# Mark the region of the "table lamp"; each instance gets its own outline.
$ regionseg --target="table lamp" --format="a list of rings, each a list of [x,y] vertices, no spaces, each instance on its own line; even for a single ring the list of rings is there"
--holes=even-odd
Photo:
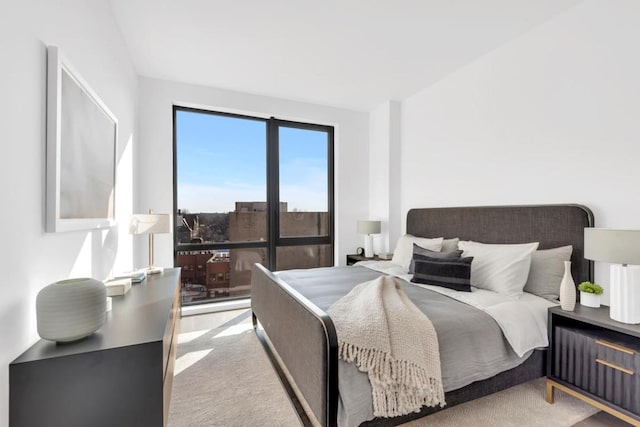
[[[610,267],[610,319],[629,324],[640,324],[640,230],[623,230],[596,228],[584,228],[584,258],[592,260],[612,263]]]
[[[164,269],[161,267],[153,267],[154,249],[154,242],[153,238],[154,234],[164,233],[168,233],[171,231],[169,214],[154,214],[151,209],[148,214],[132,214],[130,220],[129,233],[134,235],[139,234],[149,234],[149,267],[145,270],[147,274],[152,274],[161,273]]]
[[[357,234],[365,234],[365,254],[364,252],[365,257],[370,258],[374,256],[373,249],[373,238],[372,234],[379,234],[381,231],[381,221],[363,220],[359,220],[357,223]]]

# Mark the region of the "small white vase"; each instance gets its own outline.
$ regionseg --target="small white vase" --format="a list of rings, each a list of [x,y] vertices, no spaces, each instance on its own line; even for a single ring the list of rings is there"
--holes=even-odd
[[[600,307],[600,295],[592,294],[594,293],[582,292],[581,290],[580,295],[580,304],[587,307],[597,308]]]
[[[572,277],[571,272],[571,261],[564,261],[565,270],[560,286],[560,290],[559,294],[561,308],[566,311],[572,311],[575,309],[576,299],[576,292],[575,283]]]
[[[62,280],[46,286],[38,294],[36,300],[37,328],[39,336],[44,339],[61,342],[75,341],[90,335],[101,327],[105,323],[107,302],[105,285],[100,281],[89,278]]]

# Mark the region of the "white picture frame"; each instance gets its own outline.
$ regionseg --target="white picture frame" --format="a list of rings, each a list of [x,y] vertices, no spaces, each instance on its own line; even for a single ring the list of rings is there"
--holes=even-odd
[[[115,225],[116,156],[117,150],[118,123],[116,117],[62,55],[58,46],[47,46],[47,93],[46,232],[58,232],[106,228]]]

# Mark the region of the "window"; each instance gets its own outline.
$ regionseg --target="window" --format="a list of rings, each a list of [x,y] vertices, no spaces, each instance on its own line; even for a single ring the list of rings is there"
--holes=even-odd
[[[252,264],[259,262],[273,270],[327,266],[333,265],[333,128],[326,126],[213,112],[174,106],[174,192],[176,265],[183,267],[182,282],[182,304],[192,304],[230,298],[245,297],[250,294],[250,276]],[[195,292],[196,285],[205,286],[209,292]]]

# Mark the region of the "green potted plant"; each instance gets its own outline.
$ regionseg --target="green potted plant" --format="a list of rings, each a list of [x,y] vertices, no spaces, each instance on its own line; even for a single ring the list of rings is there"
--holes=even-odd
[[[580,304],[584,306],[596,308],[600,307],[600,299],[603,292],[603,288],[599,285],[591,282],[586,281],[578,284],[578,289],[580,292]]]

